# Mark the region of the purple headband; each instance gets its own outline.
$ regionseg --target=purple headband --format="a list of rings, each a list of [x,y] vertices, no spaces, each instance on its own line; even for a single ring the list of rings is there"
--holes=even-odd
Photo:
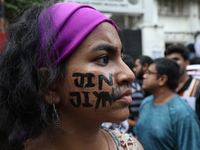
[[[48,56],[52,60],[51,65],[55,65],[60,62],[64,59],[73,51],[74,51],[92,30],[100,24],[106,21],[110,23],[118,30],[120,30],[115,23],[104,15],[92,7],[91,6],[78,4],[78,3],[69,2],[67,3],[59,3],[52,5],[47,9],[40,14],[38,19],[39,33],[39,45],[40,47],[39,60],[38,62],[40,67],[46,66],[45,54],[45,50],[48,44],[52,42],[52,38],[56,38],[52,45],[51,49],[47,52]],[[45,25],[47,20],[51,23],[48,27]]]

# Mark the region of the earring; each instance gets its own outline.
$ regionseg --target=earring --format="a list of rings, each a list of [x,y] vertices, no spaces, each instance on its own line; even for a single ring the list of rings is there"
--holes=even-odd
[[[54,103],[51,105],[53,106],[52,115],[53,123],[52,124],[54,128],[61,126],[60,125],[60,118],[58,114]]]

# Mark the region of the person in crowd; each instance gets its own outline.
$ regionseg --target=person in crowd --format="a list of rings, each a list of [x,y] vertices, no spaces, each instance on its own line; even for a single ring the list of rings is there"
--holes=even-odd
[[[131,83],[132,93],[131,91],[132,102],[129,106],[130,114],[128,119],[129,127],[128,133],[134,135],[133,129],[135,125],[138,118],[139,112],[139,108],[141,103],[145,96],[144,90],[142,88],[139,83],[135,80],[133,80],[135,81]],[[130,55],[126,54],[123,55],[123,60],[129,68],[133,71],[134,65],[134,60]]]
[[[135,60],[135,65],[133,70],[135,74],[136,78],[136,80],[140,85],[142,88],[143,76],[145,72],[148,68],[149,66],[153,61],[151,58],[151,57],[144,55],[143,55],[139,57]],[[145,90],[145,97],[151,95],[151,93],[149,91]]]
[[[180,68],[178,64],[174,60],[167,58],[159,58],[154,60],[154,64],[153,62],[146,71],[144,75],[143,88],[149,90],[152,94],[144,99],[140,107],[139,118],[134,128],[136,136],[143,146],[145,150],[186,150],[190,149],[192,150],[196,150],[200,149],[200,130],[199,121],[196,114],[192,109],[175,91],[178,85],[179,73]]]
[[[191,60],[195,57],[196,57],[196,52],[195,51],[194,44],[192,43],[189,44],[185,47],[187,47],[189,51],[189,55],[188,59]]]
[[[200,118],[200,82],[199,80],[192,77],[193,76],[188,75],[186,67],[190,64],[189,57],[189,50],[183,45],[179,44],[177,45],[171,45],[166,49],[164,53],[165,57],[173,59],[177,62],[180,67],[180,72],[179,83],[176,89],[176,91],[181,97],[185,99],[188,103],[197,113]]]
[[[0,56],[0,143],[0,150],[80,150],[78,149],[86,150],[143,150],[141,144],[135,139],[127,134],[112,130],[102,129],[100,125],[104,122],[120,122],[128,118],[129,112],[128,105],[132,102],[130,85],[134,79],[133,73],[122,60],[122,45],[118,33],[119,29],[115,23],[97,10],[90,6],[71,2],[67,3],[56,3],[49,2],[47,5],[37,6],[31,8],[14,24],[9,29],[3,51]]]
[[[197,65],[198,64],[199,66],[200,62],[200,57],[196,57],[198,56],[194,57],[190,60],[190,65]]]

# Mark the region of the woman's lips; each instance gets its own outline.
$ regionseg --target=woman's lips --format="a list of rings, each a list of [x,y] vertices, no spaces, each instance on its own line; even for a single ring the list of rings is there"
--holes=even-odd
[[[127,89],[126,91],[115,99],[115,101],[123,101],[125,103],[129,105],[130,103],[131,105],[132,99],[130,95],[131,93],[131,89]]]
[[[126,103],[128,105],[132,103],[132,99],[130,95],[128,96],[124,96],[116,101],[122,101]]]

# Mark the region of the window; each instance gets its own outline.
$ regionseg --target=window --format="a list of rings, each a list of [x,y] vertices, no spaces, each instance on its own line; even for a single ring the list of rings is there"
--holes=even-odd
[[[159,10],[158,10],[160,15],[169,15],[184,16],[189,16],[189,7],[190,5],[189,0],[158,0],[158,2]]]

